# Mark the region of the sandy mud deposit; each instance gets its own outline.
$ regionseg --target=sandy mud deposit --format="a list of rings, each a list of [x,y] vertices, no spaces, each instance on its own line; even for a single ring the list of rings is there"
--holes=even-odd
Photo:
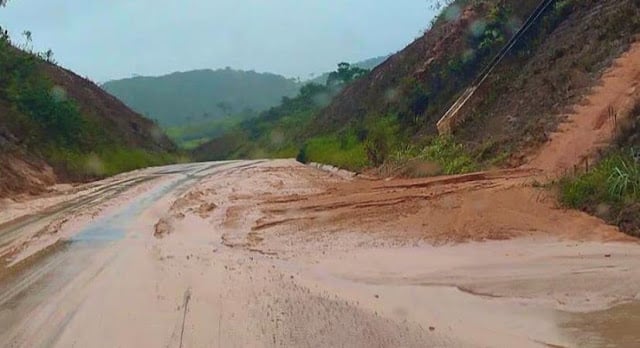
[[[0,290],[2,341],[11,346],[167,346],[204,347],[211,346],[306,347],[359,346],[407,347],[600,346],[607,344],[624,347],[637,342],[637,316],[629,316],[640,296],[640,250],[636,242],[585,214],[557,209],[547,191],[531,186],[539,172],[525,169],[430,179],[379,181],[346,179],[286,160],[282,161],[200,164],[137,174],[155,179],[131,188],[77,229],[67,226],[65,244],[4,276]],[[609,321],[588,320],[600,312],[618,323],[613,329]]]

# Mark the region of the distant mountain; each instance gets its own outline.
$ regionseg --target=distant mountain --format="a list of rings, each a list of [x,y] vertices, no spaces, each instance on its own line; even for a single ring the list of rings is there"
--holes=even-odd
[[[359,62],[351,63],[351,65],[359,68],[371,70],[385,61],[385,60],[391,56],[382,56],[369,59]],[[319,84],[324,85],[328,78],[330,73],[327,72],[306,82],[310,82]]]
[[[276,74],[234,70],[230,68],[218,70],[197,70],[185,72],[178,72],[158,77],[136,77],[108,82],[101,85],[105,90],[118,98],[134,110],[156,121],[165,128],[207,122],[238,114],[256,113],[270,108],[279,104],[284,96],[290,97],[296,95],[300,87],[298,82]]]

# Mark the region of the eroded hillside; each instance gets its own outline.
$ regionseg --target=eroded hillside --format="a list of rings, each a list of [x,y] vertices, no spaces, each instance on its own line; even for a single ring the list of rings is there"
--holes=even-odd
[[[477,93],[461,111],[467,119],[456,131],[455,137],[473,149],[485,148],[485,156],[489,157],[504,153],[510,154],[514,164],[523,164],[528,155],[546,141],[564,119],[566,114],[598,85],[603,72],[611,66],[612,62],[628,49],[640,31],[640,2],[631,0],[602,0],[598,1],[566,1],[563,9],[564,19],[560,21],[549,16],[545,19],[547,23],[557,22],[551,30],[547,30],[543,36],[536,38],[530,35],[529,40],[522,43],[513,51],[480,88]],[[604,110],[610,105],[600,105]]]
[[[514,47],[462,111],[467,121],[454,133],[457,139],[487,158],[508,153],[518,157],[522,152],[543,142],[562,120],[557,116],[587,93],[596,83],[603,70],[628,47],[640,30],[640,4],[633,0],[577,1],[568,0],[555,2]],[[453,102],[472,82],[486,66],[488,62],[540,2],[538,1],[483,1],[464,6],[465,1],[458,1],[437,20],[433,29],[378,67],[368,76],[348,87],[315,119],[322,129],[331,129],[352,121],[391,113],[396,115],[403,126],[422,137],[436,132],[435,124]]]
[[[92,82],[50,62],[42,55],[19,50],[11,44],[5,32],[0,39],[0,171],[0,197],[20,193],[40,193],[49,185],[60,182],[84,180],[101,177],[150,165],[166,163],[174,160],[176,147],[151,121],[134,112]]]
[[[260,146],[259,156],[276,157],[295,154],[294,147],[299,148],[298,157],[310,161],[325,162],[355,170],[382,165],[390,161],[404,165],[407,159],[418,157],[437,162],[441,170],[427,171],[437,173],[455,173],[495,166],[516,166],[524,163],[526,157],[537,149],[561,123],[570,107],[577,103],[596,85],[604,70],[611,66],[613,60],[627,50],[640,32],[640,2],[633,0],[578,1],[574,0],[552,1],[523,34],[460,112],[465,121],[457,126],[451,139],[438,139],[436,124],[460,95],[475,81],[537,9],[550,1],[467,1],[459,0],[452,3],[432,24],[431,29],[403,50],[392,56],[363,77],[350,83],[327,104],[313,107],[315,113],[293,127],[287,127],[296,116],[295,112],[282,116],[283,122],[274,122],[262,132],[267,134],[277,131],[276,141],[287,144],[287,152],[277,145],[269,144]],[[231,158],[239,156],[232,132],[203,146],[196,152],[201,159],[215,153],[215,158]]]

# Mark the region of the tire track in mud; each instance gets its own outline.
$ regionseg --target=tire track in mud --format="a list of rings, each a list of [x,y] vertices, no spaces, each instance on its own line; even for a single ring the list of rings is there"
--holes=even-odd
[[[21,217],[15,220],[0,225],[0,277],[3,269],[11,265],[5,260],[22,249],[12,249],[6,250],[20,235],[22,231],[34,225],[43,224],[32,235],[36,237],[46,232],[56,224],[62,225],[71,217],[80,212],[97,207],[142,184],[159,179],[167,175],[185,174],[185,178],[177,182],[175,187],[169,188],[179,195],[191,185],[183,185],[189,181],[193,181],[192,185],[196,184],[201,178],[197,175],[203,172],[228,165],[234,165],[235,161],[204,165],[200,164],[187,166],[183,168],[164,170],[145,174],[141,177],[126,179],[108,184],[89,194],[50,207],[36,214]]]
[[[8,268],[0,268],[0,279],[2,283],[0,287],[0,323],[5,332],[2,336],[21,347],[20,337],[26,337],[21,330],[11,332],[11,328],[18,328],[36,307],[32,304],[44,301],[43,295],[64,296],[66,284],[80,277],[87,278],[82,283],[73,285],[83,293],[87,287],[115,258],[116,254],[99,263],[97,270],[91,274],[85,274],[87,270],[83,266],[96,250],[102,250],[118,241],[106,239],[101,236],[92,237],[92,233],[100,233],[104,230],[126,229],[125,222],[131,223],[139,211],[145,210],[157,200],[169,194],[176,194],[199,182],[203,178],[192,172],[183,173],[184,177],[149,191],[137,197],[133,201],[112,214],[94,221],[84,228],[70,240],[64,240],[44,249]],[[73,314],[82,302],[81,298],[69,299],[65,297],[65,303],[73,302],[62,320],[54,319],[55,325],[47,324],[48,335],[41,333],[38,339],[48,346],[54,345],[64,330],[66,324],[73,319]],[[161,176],[154,174],[149,177],[127,180],[132,184],[125,187],[114,184],[101,192],[111,194],[99,200],[104,202],[142,182]],[[93,202],[94,196],[75,200],[73,207],[68,204],[52,214],[72,213],[74,208],[86,210],[87,206],[79,206],[84,202]],[[226,165],[228,163],[198,164],[199,173]],[[25,311],[6,318],[7,313],[12,313],[11,308],[21,308]],[[55,305],[49,315],[56,315]],[[47,279],[54,279],[53,283],[44,282]],[[96,230],[95,225],[105,225]],[[105,227],[112,223],[114,227]],[[77,295],[79,291],[73,291]]]
[[[381,247],[398,246],[390,238],[409,240],[416,236],[402,229],[407,226],[423,229],[418,237],[451,238],[452,243],[473,240],[478,230],[487,229],[486,237],[511,237],[509,228],[517,228],[525,235],[529,226],[517,224],[537,215],[535,225],[548,216],[551,208],[530,201],[532,188],[526,171],[479,173],[458,178],[382,181],[330,181],[325,175],[293,163],[276,161],[261,165],[240,163],[245,168],[235,172],[233,166],[220,167],[203,177],[194,176],[183,185],[158,189],[167,198],[143,222],[150,230],[157,218],[176,218],[173,233],[159,241],[153,238],[117,244],[120,258],[106,265],[109,274],[94,281],[94,286],[82,285],[93,299],[105,299],[103,306],[82,306],[76,316],[74,302],[60,310],[60,326],[52,325],[43,329],[44,341],[60,345],[75,341],[87,343],[98,336],[112,343],[131,342],[137,330],[156,346],[222,346],[280,345],[285,346],[425,346],[425,342],[443,346],[456,345],[458,336],[476,337],[464,331],[470,320],[459,319],[451,330],[449,319],[431,315],[429,308],[445,311],[459,297],[439,297],[440,292],[427,290],[416,282],[448,282],[458,296],[485,302],[484,294],[499,295],[495,264],[492,273],[490,256],[477,258],[489,264],[473,265],[490,279],[485,287],[475,287],[476,277],[468,281],[445,278],[458,269],[441,269],[442,279],[430,279],[430,269],[448,261],[434,256],[438,251],[405,255],[403,248],[385,262],[386,254],[359,254],[379,241]],[[138,312],[137,318],[154,317],[159,332],[144,331],[139,324],[119,321],[130,317],[129,310]],[[103,322],[83,322],[97,311],[108,313],[108,335],[101,336]],[[519,298],[518,285],[529,283],[509,281],[505,298]],[[480,332],[505,338],[509,333],[503,326],[494,326]],[[141,279],[121,285],[117,275],[130,270]],[[412,308],[414,290],[429,307]],[[552,231],[563,229],[562,223],[552,218],[547,221]],[[489,215],[487,208],[497,201],[500,214]],[[473,258],[473,253],[457,252],[453,257]],[[131,220],[140,212],[122,216],[116,220]],[[398,284],[412,278],[416,280],[409,287]],[[202,204],[213,204],[216,208],[200,210]],[[156,283],[156,296],[146,297]],[[495,219],[512,214],[513,220]],[[403,257],[413,260],[404,268]],[[525,328],[521,342],[531,333]],[[518,212],[517,207],[534,206]],[[564,217],[566,213],[557,212],[555,217]],[[547,336],[539,334],[542,343]],[[503,253],[503,248],[490,255]]]
[[[188,311],[189,309],[189,305],[191,298],[191,289],[189,288],[185,291],[184,295],[183,306],[183,314],[181,326],[180,341],[179,347],[182,348],[183,346],[184,333],[187,316]]]
[[[40,260],[28,260],[28,263],[39,266],[24,269],[21,274],[14,274],[15,282],[5,282],[6,287],[0,288],[0,325],[6,330],[0,335],[14,347],[29,346],[35,343],[39,346],[54,346],[89,294],[87,288],[118,255],[113,254],[90,269],[84,269],[82,265],[86,264],[93,255],[94,250],[76,246],[69,242],[60,242],[60,246],[54,250],[46,249],[41,252],[44,254]],[[38,293],[48,293],[54,297],[45,305],[38,300],[27,300]],[[14,314],[34,311],[40,307],[43,307],[34,318],[30,318]],[[39,328],[36,335],[27,334],[27,329]],[[64,296],[73,290],[74,297]],[[22,342],[25,337],[29,337],[30,343]],[[62,313],[63,302],[67,309]]]
[[[362,228],[373,225],[381,219],[380,224],[384,226],[393,220],[415,214],[424,207],[437,204],[439,200],[475,192],[488,192],[520,185],[538,171],[526,170],[511,170],[507,171],[474,173],[466,175],[434,179],[407,180],[399,183],[363,182],[355,183],[355,188],[344,191],[334,187],[321,194],[317,194],[302,198],[296,194],[292,197],[283,196],[267,197],[258,203],[264,216],[256,221],[251,230],[256,233],[280,226],[302,226],[310,228],[318,228],[321,223],[330,226],[354,225],[359,220]]]
[[[22,230],[36,224],[43,223],[47,223],[44,227],[40,229],[34,235],[44,232],[49,226],[65,216],[71,216],[79,211],[89,209],[97,206],[141,184],[158,178],[158,176],[147,176],[147,177],[128,179],[124,180],[108,185],[86,195],[79,197],[68,202],[61,203],[48,208],[36,214],[24,216],[0,225],[0,250],[8,246],[18,237]],[[6,250],[4,255],[0,255],[1,258],[6,258]],[[0,268],[2,262],[0,260]]]

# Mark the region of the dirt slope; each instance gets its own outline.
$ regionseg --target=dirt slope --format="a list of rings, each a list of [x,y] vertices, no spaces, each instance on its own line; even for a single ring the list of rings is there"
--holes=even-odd
[[[628,49],[640,31],[640,4],[633,0],[595,0],[575,1],[560,1],[551,7],[517,44],[461,111],[465,120],[455,131],[454,137],[482,160],[489,162],[496,158],[511,158],[507,165],[516,166],[524,164],[533,152],[539,148],[557,128],[569,110],[596,87],[604,70],[612,65],[613,60]],[[461,6],[465,2],[458,2],[453,11],[446,12],[430,31],[372,71],[370,75],[348,86],[316,119],[317,130],[331,131],[366,117],[376,117],[391,114],[397,115],[407,130],[418,141],[435,134],[437,121],[486,65],[486,61],[494,52],[484,54],[488,57],[475,61],[470,59],[479,55],[480,49],[473,45],[479,25],[492,21],[492,2],[484,2],[480,5]],[[507,38],[531,12],[539,1],[502,1],[506,9],[506,18],[499,21],[509,23],[504,30]],[[495,49],[503,47],[497,43]]]
[[[20,139],[2,124],[3,117],[12,117],[14,114],[12,110],[0,101],[0,198],[20,193],[38,194],[43,192],[45,188],[56,183],[57,178],[53,170],[43,159],[20,148]]]
[[[456,130],[455,137],[473,150],[481,149],[488,158],[506,153],[511,155],[511,165],[523,165],[536,150],[547,141],[573,107],[578,104],[600,84],[602,75],[622,53],[628,50],[640,31],[640,3],[630,0],[612,0],[594,1],[574,1],[572,12],[543,36],[530,38],[531,44],[518,47],[494,72],[461,112],[465,115],[466,121]]]
[[[0,163],[3,163],[0,167],[0,197],[17,193],[27,193],[33,195],[41,193],[48,187],[57,183],[57,178],[53,170],[47,163],[42,160],[34,158],[29,159],[30,156],[20,152],[16,153],[0,153]],[[0,209],[3,207],[0,202]]]
[[[106,128],[110,134],[127,146],[154,151],[171,151],[176,149],[175,145],[152,121],[133,111],[118,99],[106,92],[93,82],[79,76],[73,72],[58,66],[44,63],[42,67],[45,74],[57,85],[62,87],[72,99],[78,103],[83,114],[98,121],[101,126]]]
[[[44,62],[39,62],[38,71],[52,81],[57,91],[76,102],[83,117],[99,128],[108,139],[109,144],[116,144],[124,148],[145,150],[150,152],[163,153],[175,151],[176,147],[172,142],[153,122],[134,112],[117,99],[105,92],[94,83],[77,75],[69,70]],[[53,184],[70,180],[78,180],[77,176],[72,177],[61,167],[52,168],[50,161],[46,156],[27,147],[25,138],[31,133],[28,128],[11,128],[7,126],[14,119],[24,117],[15,106],[0,97],[0,197],[11,197],[22,193],[35,194],[44,192]],[[21,54],[14,48],[11,54]],[[82,151],[89,152],[93,149],[83,148]]]
[[[360,120],[368,116],[380,116],[390,113],[402,114],[406,112],[413,115],[398,115],[404,118],[418,117],[419,121],[414,126],[429,133],[435,133],[435,124],[458,93],[462,91],[476,76],[482,69],[487,61],[502,48],[497,45],[483,54],[478,60],[462,71],[453,71],[452,62],[462,58],[465,53],[471,52],[470,57],[479,56],[470,43],[477,39],[474,35],[475,26],[485,25],[494,5],[500,1],[492,1],[469,3],[465,1],[455,1],[450,11],[446,11],[430,30],[399,52],[393,55],[377,67],[367,76],[346,87],[318,117],[316,121],[323,131],[337,129],[354,120]],[[510,12],[509,28],[505,34],[510,37],[514,32],[515,24],[520,23],[530,14],[539,2],[535,0],[518,1],[506,1]]]
[[[529,162],[528,166],[541,169],[552,174],[560,175],[579,166],[579,170],[584,170],[588,163],[594,163],[599,152],[604,150],[610,145],[621,126],[627,123],[630,115],[640,101],[640,43],[634,43],[629,51],[613,62],[613,66],[605,71],[600,81],[569,114],[565,122],[561,124],[557,132],[552,134],[549,140]]]

